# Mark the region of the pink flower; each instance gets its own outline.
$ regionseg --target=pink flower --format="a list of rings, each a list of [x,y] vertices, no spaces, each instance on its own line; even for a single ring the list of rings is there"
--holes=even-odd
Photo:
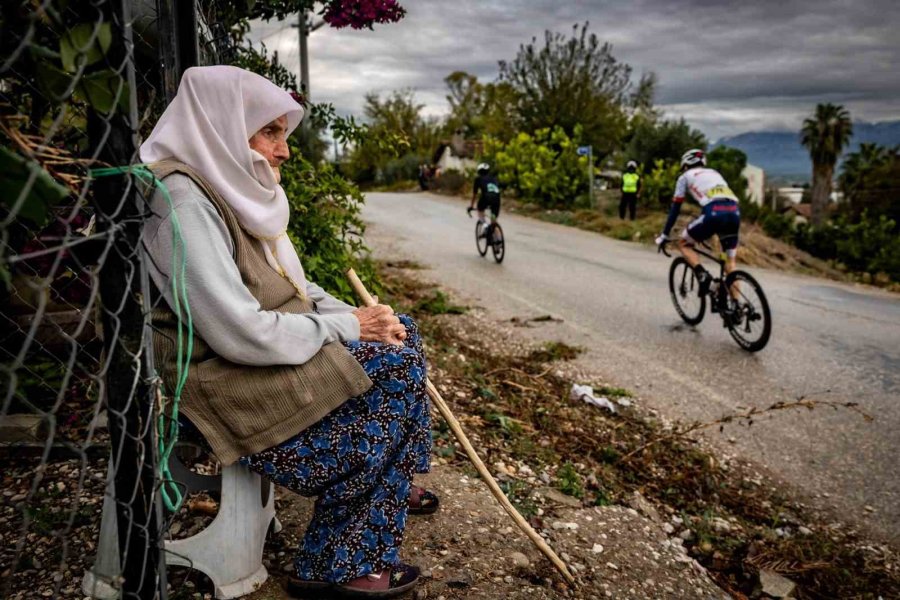
[[[326,7],[323,17],[326,22],[333,27],[340,28],[349,26],[355,29],[370,28],[376,23],[388,23],[397,22],[405,16],[406,12],[395,0],[331,0]]]

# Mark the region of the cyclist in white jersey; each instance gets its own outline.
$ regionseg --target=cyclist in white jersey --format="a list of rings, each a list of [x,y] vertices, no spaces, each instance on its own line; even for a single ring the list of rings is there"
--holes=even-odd
[[[680,212],[682,204],[689,193],[702,207],[702,214],[684,229],[678,243],[679,250],[698,275],[701,296],[707,293],[712,277],[700,263],[699,255],[692,249],[695,243],[704,241],[713,235],[717,235],[727,256],[725,267],[727,274],[736,269],[736,253],[739,240],[740,214],[737,197],[719,172],[706,167],[706,158],[703,150],[691,149],[683,155],[681,161],[682,173],[677,181],[673,201],[663,233],[655,239],[658,246],[670,239],[669,234]]]

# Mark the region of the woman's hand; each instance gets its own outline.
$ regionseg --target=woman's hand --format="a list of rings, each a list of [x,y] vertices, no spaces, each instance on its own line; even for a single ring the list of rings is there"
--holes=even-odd
[[[379,304],[374,306],[357,308],[353,313],[360,322],[360,340],[379,342],[395,345],[402,345],[407,336],[405,327],[389,306]]]

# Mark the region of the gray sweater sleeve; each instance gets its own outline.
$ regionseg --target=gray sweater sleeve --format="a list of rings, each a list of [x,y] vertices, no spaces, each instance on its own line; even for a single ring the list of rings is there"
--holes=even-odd
[[[216,353],[230,361],[248,365],[301,364],[310,360],[326,342],[359,339],[359,321],[347,311],[330,314],[290,314],[263,310],[243,283],[233,256],[234,246],[226,225],[212,204],[189,178],[180,174],[172,174],[166,181],[185,242],[185,279],[191,313],[195,330]],[[142,240],[146,251],[150,276],[168,304],[172,307],[172,285],[171,281],[173,245],[171,208],[158,191],[150,202],[152,215],[145,224]]]
[[[308,280],[306,290],[309,298],[316,302],[317,309],[321,314],[326,315],[346,313],[350,313],[357,308],[344,302],[327,293],[324,289]]]

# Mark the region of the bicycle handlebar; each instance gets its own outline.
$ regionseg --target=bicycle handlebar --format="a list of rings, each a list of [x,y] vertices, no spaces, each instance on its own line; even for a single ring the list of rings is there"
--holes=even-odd
[[[669,242],[668,239],[658,246],[658,253],[662,253],[667,257],[671,257],[671,255],[666,248]]]

